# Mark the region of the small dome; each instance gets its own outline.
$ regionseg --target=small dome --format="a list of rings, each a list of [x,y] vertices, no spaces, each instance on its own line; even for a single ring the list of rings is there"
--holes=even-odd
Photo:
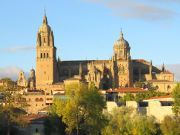
[[[125,48],[129,48],[129,44],[128,41],[125,40],[123,36],[123,33],[121,31],[120,39],[117,40],[114,45],[120,47]]]

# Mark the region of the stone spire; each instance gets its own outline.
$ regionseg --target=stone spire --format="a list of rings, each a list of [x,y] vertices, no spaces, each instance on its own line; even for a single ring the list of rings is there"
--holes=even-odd
[[[121,28],[120,36],[120,40],[123,40],[124,39],[122,30]]]
[[[162,72],[165,72],[165,66],[163,62],[162,68]]]
[[[48,19],[47,21],[46,11],[43,12],[45,12],[44,15],[43,20],[43,24],[49,25],[48,24]]]

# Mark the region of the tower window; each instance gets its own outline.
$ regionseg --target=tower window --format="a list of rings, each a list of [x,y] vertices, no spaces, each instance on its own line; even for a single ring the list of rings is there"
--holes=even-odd
[[[40,57],[42,58],[42,52]]]
[[[46,55],[44,52],[44,57],[45,59]]]
[[[47,52],[47,54],[47,59],[49,56]]]

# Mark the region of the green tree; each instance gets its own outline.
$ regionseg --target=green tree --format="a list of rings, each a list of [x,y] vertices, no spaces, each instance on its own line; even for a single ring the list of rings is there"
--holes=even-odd
[[[133,94],[129,93],[127,93],[127,94],[123,96],[123,97],[119,99],[119,101],[125,104],[126,101],[134,101],[135,100],[135,96]]]
[[[135,85],[134,83],[135,87],[139,88],[143,88],[146,89],[147,88],[149,90],[154,90],[158,89],[151,84],[153,83],[147,82],[137,81],[136,83],[135,81]]]
[[[49,135],[54,134],[64,135],[65,133],[65,129],[66,125],[62,122],[62,117],[57,116],[59,115],[54,114],[50,114],[45,120],[44,123],[44,131],[45,135]]]
[[[178,116],[180,115],[180,84],[179,82],[175,88],[174,87],[173,94],[172,93],[174,100],[174,104],[172,110],[173,108],[173,111],[177,117]]]
[[[157,125],[156,121],[154,117],[149,117],[141,115],[136,114],[135,110],[133,108],[127,107],[120,107],[113,110],[112,113],[108,114],[107,117],[109,118],[109,122],[107,126],[102,130],[102,135],[157,135],[160,133],[160,129],[158,123]]]
[[[131,122],[133,115],[133,109],[128,107],[119,107],[121,108],[117,108],[112,111],[112,113],[108,114],[107,115],[108,119],[109,117],[109,122],[107,126],[102,130],[102,135],[131,135],[132,131],[132,122]]]
[[[56,113],[57,115],[61,116],[63,121],[67,126],[66,130],[70,133],[72,133],[75,129],[77,135],[80,134],[89,134],[98,135],[103,127],[105,126],[106,122],[106,120],[102,112],[105,107],[105,102],[103,98],[98,91],[94,86],[89,86],[82,84],[77,87],[72,86],[67,89],[66,90],[67,97],[66,100],[62,100],[56,99],[52,107],[52,112]]]
[[[161,126],[161,130],[164,135],[179,135],[180,133],[180,117],[176,117],[166,116],[162,122],[160,128]]]
[[[156,122],[155,118],[151,116],[151,117],[139,115],[136,115],[133,120],[132,123],[133,127],[132,130],[132,134],[135,135],[158,135],[160,132],[159,126]]]
[[[22,97],[18,92],[20,88],[20,87],[17,86],[16,83],[9,79],[6,78],[2,80],[5,82],[5,85],[0,87],[1,102],[0,109],[0,124],[4,125],[5,126],[1,126],[0,132],[2,131],[3,133],[8,135],[13,133],[14,134],[16,133],[12,131],[14,130],[16,126],[23,126],[26,124],[20,117],[26,113],[23,109],[23,108],[26,104],[25,100]]]

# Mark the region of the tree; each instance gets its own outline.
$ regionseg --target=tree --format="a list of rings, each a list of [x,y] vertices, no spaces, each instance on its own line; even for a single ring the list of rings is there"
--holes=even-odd
[[[136,86],[134,87],[141,88],[151,90],[156,90],[157,88],[153,86],[153,84],[149,82],[136,81],[134,85]]]
[[[79,84],[78,88],[73,86],[68,89],[66,89],[66,96],[67,96],[66,100],[62,100],[56,99],[52,107],[52,112],[54,112],[61,117],[63,121],[67,126],[66,130],[70,133],[71,133],[75,130],[77,135],[80,134],[89,134],[98,135],[103,127],[105,126],[106,122],[105,116],[104,116],[102,112],[105,107],[105,102],[103,98],[98,91],[94,86],[88,86],[83,84]],[[74,88],[76,89],[71,89]]]
[[[128,107],[119,107],[121,108],[116,108],[111,112],[113,113],[107,114],[108,119],[109,117],[109,122],[107,126],[102,130],[102,135],[130,135],[131,133],[132,127],[132,123],[131,121],[133,116],[132,112],[133,114],[133,109]]]
[[[174,89],[173,91],[173,95],[172,93],[174,99],[174,103],[173,108],[172,108],[174,113],[175,113],[176,116],[179,116],[180,114],[180,83],[178,83]]]
[[[2,131],[3,133],[8,135],[13,133],[14,134],[16,133],[11,131],[14,130],[16,126],[20,125],[21,126],[25,125],[25,123],[21,120],[21,116],[25,114],[26,113],[23,109],[23,108],[26,104],[25,100],[22,97],[18,92],[18,91],[20,88],[11,80],[6,78],[7,79],[3,79],[4,83],[5,81],[5,85],[0,87],[1,102],[0,109],[0,116],[1,114],[0,121],[4,126],[1,126],[1,128],[0,132]]]
[[[155,122],[155,118],[153,117],[149,117],[141,115],[135,113],[133,108],[125,107],[120,107],[115,109],[114,109],[112,113],[108,114],[107,117],[109,118],[109,122],[107,126],[102,130],[102,135],[156,135],[160,132],[158,124]]]
[[[66,125],[62,122],[62,117],[57,116],[59,115],[54,114],[50,114],[45,120],[44,125],[44,131],[45,135],[49,135],[54,134],[64,135],[65,133],[65,129]]]
[[[150,117],[148,116],[136,115],[133,120],[132,123],[133,127],[132,125],[132,134],[135,135],[156,135],[160,133],[159,125],[156,122],[154,117],[150,116]]]
[[[135,96],[133,94],[129,93],[127,93],[127,94],[120,98],[119,101],[120,102],[125,105],[126,101],[134,101],[135,100]]]
[[[179,135],[180,133],[180,117],[176,117],[166,116],[162,122],[160,128],[161,126],[161,130],[164,135]]]

